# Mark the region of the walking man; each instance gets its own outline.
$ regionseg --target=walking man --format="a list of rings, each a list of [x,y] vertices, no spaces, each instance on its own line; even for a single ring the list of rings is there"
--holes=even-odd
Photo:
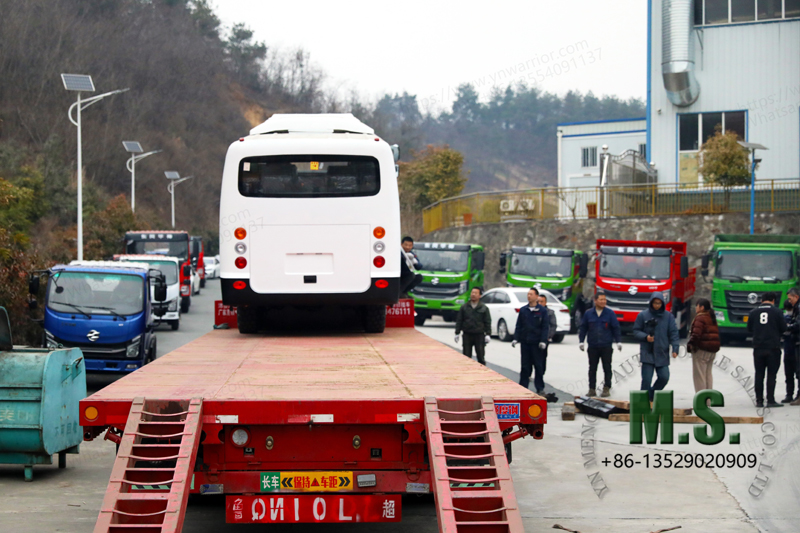
[[[755,372],[755,379],[756,407],[764,407],[764,379],[766,370],[767,390],[767,407],[773,408],[784,406],[776,402],[774,395],[777,374],[781,363],[781,340],[787,326],[782,313],[775,307],[776,295],[770,292],[762,294],[762,304],[749,312],[747,323],[748,330],[753,336],[753,349]]]
[[[635,321],[633,330],[635,338],[640,341],[640,357],[642,378],[641,389],[649,392],[650,401],[653,401],[655,391],[663,390],[669,381],[670,345],[673,358],[677,358],[679,350],[679,332],[674,318],[671,313],[667,313],[664,306],[664,297],[661,292],[657,291],[652,294],[647,309],[639,313]],[[652,383],[654,372],[658,378]]]
[[[414,289],[417,285],[423,281],[423,276],[415,271],[423,268],[417,256],[413,251],[414,243],[413,239],[409,236],[405,236],[402,240],[401,245],[402,249],[401,256],[401,268],[400,291],[402,297],[409,297],[409,292]]]
[[[800,290],[797,288],[793,288],[788,291],[787,298],[785,303],[788,308],[785,317],[787,328],[783,338],[784,352],[784,365],[786,385],[786,396],[781,403],[790,403],[796,399],[800,399],[800,368],[798,368],[798,357],[797,346],[800,335],[800,305],[797,304],[800,299]],[[797,398],[794,397],[795,383],[795,378],[798,378]]]
[[[549,334],[549,320],[546,308],[539,305],[539,294],[538,289],[532,288],[527,292],[528,306],[520,308],[511,347],[515,347],[517,343],[521,343],[521,358],[520,385],[528,389],[531,374],[535,368],[534,384],[537,394],[543,394],[545,385],[543,378],[546,366],[546,351]]]
[[[455,332],[455,341],[458,345],[463,330],[463,354],[472,359],[472,350],[474,346],[478,362],[485,365],[485,346],[490,342],[491,324],[490,310],[480,301],[482,290],[477,287],[472,289],[469,301],[462,306],[457,313]]]
[[[621,352],[621,333],[619,323],[615,313],[606,307],[607,302],[605,293],[600,292],[594,295],[594,309],[589,309],[583,314],[579,331],[579,347],[582,352],[586,350],[585,340],[588,340],[589,376],[589,387],[588,396],[593,397],[597,396],[596,387],[597,370],[599,362],[602,361],[604,377],[604,384],[601,397],[609,397],[612,383],[612,366],[613,344],[617,343],[617,349]]]

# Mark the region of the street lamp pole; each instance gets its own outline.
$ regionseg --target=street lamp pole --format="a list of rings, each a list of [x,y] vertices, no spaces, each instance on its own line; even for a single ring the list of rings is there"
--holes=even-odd
[[[131,209],[135,214],[135,164],[136,162],[149,156],[155,154],[162,152],[162,150],[157,150],[144,153],[140,143],[135,141],[123,141],[124,148],[131,154],[131,158],[127,161],[126,166],[127,170],[131,173]]]
[[[168,186],[168,190],[171,196],[171,218],[172,228],[175,229],[175,209],[174,190],[176,185],[180,183],[188,180],[193,178],[195,176],[191,176],[180,178],[179,172],[173,171],[166,171],[165,175],[170,181]]]
[[[71,123],[77,127],[77,260],[83,260],[83,220],[82,197],[82,140],[81,111],[91,105],[108,96],[128,91],[128,88],[109,92],[83,100],[81,98],[81,91],[88,91],[93,92],[95,88],[90,75],[61,74],[65,89],[78,92],[77,101],[71,105],[68,111],[68,117]],[[73,109],[76,109],[76,117],[73,119]]]
[[[754,234],[755,195],[755,173],[756,167],[761,160],[756,158],[756,150],[768,150],[768,148],[760,144],[740,141],[738,141],[738,144],[750,152],[752,157],[751,171],[750,202],[750,235]]]

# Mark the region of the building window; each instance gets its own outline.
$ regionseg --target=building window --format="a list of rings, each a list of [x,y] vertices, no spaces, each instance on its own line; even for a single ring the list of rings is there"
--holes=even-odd
[[[582,167],[585,168],[593,167],[597,166],[597,147],[583,147],[582,150]]]
[[[647,149],[646,151],[647,146],[646,143],[640,143],[639,146],[638,151],[641,156],[645,159],[647,159]]]
[[[746,117],[744,110],[734,112],[687,114],[679,115],[679,151],[697,151],[703,143],[715,135],[717,130],[723,133],[735,132],[740,139],[744,141],[746,133],[745,129]]]
[[[694,21],[696,25],[713,25],[733,23],[741,23],[795,18],[800,17],[800,0],[695,0]]]

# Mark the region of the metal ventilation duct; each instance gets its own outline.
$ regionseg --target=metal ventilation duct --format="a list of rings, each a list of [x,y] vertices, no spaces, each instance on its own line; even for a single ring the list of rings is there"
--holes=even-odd
[[[695,102],[699,96],[700,88],[695,76],[693,25],[693,0],[663,0],[662,5],[662,73],[664,84],[669,100],[677,106],[683,107],[688,106]]]

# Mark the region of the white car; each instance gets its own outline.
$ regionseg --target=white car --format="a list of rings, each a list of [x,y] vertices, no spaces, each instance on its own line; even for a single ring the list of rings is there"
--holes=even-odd
[[[220,264],[218,258],[214,257],[206,257],[204,260],[206,279],[214,279],[219,278],[220,272]]]
[[[521,308],[528,305],[527,297],[528,289],[522,288],[496,288],[488,291],[482,296],[481,300],[490,310],[492,322],[491,327],[491,334],[499,337],[500,341],[511,341],[514,335],[518,314]],[[547,306],[555,312],[558,327],[556,333],[552,338],[553,343],[561,342],[570,329],[570,317],[569,308],[563,304],[551,293],[545,290],[539,290],[540,294],[547,298]]]

